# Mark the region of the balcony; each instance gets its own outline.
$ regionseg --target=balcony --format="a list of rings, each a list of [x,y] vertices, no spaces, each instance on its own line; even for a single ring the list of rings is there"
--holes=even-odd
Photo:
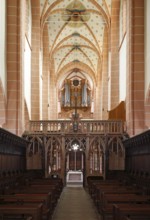
[[[29,121],[29,122],[26,127],[26,132],[24,133],[42,133],[54,133],[58,134],[62,133],[66,134],[67,133],[82,133],[86,134],[90,133],[95,134],[121,134],[125,132],[125,129],[124,122],[120,120],[81,120],[76,122],[72,120],[51,120],[47,121],[41,120],[43,121]],[[76,130],[75,128],[76,125]]]

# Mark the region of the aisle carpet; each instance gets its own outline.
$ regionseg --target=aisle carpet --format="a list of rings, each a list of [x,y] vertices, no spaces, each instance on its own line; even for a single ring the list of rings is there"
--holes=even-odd
[[[61,195],[60,200],[59,200],[53,215],[52,220],[100,220],[100,217],[88,193],[81,187],[65,187]]]

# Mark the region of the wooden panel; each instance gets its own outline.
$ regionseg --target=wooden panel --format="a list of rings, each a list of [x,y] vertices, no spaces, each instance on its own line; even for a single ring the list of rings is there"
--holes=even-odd
[[[115,108],[109,111],[108,112],[108,119],[117,120],[121,120],[125,121],[126,119],[125,104],[125,102],[123,101],[121,102],[120,102],[118,106]]]
[[[148,130],[144,132],[126,140],[123,143],[125,147],[126,151],[126,170],[142,171],[149,172],[150,164],[150,130]]]
[[[0,158],[0,170],[5,171],[10,170],[8,171],[19,170],[25,170],[26,160],[25,156],[23,157],[22,157],[18,155],[2,155],[1,153]]]

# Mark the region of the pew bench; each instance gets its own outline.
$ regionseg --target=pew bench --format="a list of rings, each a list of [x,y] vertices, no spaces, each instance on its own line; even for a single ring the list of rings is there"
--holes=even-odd
[[[8,195],[0,196],[0,205],[12,204],[21,205],[38,204],[42,203],[43,206],[42,211],[42,219],[44,219],[48,220],[52,214],[52,211],[50,206],[49,205],[48,201],[46,200],[47,198],[45,194],[44,196],[41,194],[34,194],[34,196],[30,194],[22,194],[18,195]]]
[[[124,204],[122,205],[129,204],[139,204],[143,205],[142,204],[146,205],[150,203],[148,196],[142,196],[131,194],[109,194],[105,195],[104,193],[104,197],[103,197],[101,202],[98,208],[99,213],[104,217],[102,218],[106,220],[110,219],[109,220],[113,218],[113,205],[116,204]]]
[[[63,188],[63,185],[58,182],[53,182],[55,181],[51,182],[53,181],[44,180],[42,183],[42,180],[37,180],[39,181],[33,181],[31,184],[31,186],[38,186],[45,187],[50,186],[50,188],[54,188],[57,192],[57,193],[59,197],[61,193]]]
[[[58,196],[55,190],[55,187],[52,187],[52,188],[48,186],[49,187],[44,187],[40,185],[41,186],[29,186],[21,188],[23,189],[18,189],[13,191],[14,194],[51,194],[51,201],[50,204],[51,202],[50,206],[53,213],[53,211],[57,203],[58,197]]]
[[[95,194],[97,189],[102,187],[104,186],[108,187],[106,186],[111,187],[116,187],[114,186],[118,187],[118,185],[121,186],[121,183],[116,180],[108,180],[110,181],[106,180],[105,181],[103,180],[99,181],[93,181],[89,184],[91,185],[88,185],[89,193],[91,196],[92,198],[94,193]]]
[[[134,216],[126,217],[128,216],[123,216],[121,220],[150,220],[150,217],[146,216]]]
[[[29,191],[28,189],[25,193],[25,191],[21,193],[15,194],[13,195],[20,199],[29,200],[31,197],[33,201],[34,200],[41,200],[41,203],[43,200],[44,206],[44,211],[43,216],[45,216],[44,218],[46,218],[46,216],[51,216],[52,216],[54,209],[53,201],[52,200],[52,196],[51,192],[45,193],[38,192],[38,193],[33,190]]]
[[[27,217],[20,215],[21,216],[13,215],[5,215],[5,216],[0,214],[0,220],[33,220],[33,218],[31,216]]]
[[[41,179],[37,179],[37,180],[32,178],[24,177],[24,179],[21,178],[21,182],[17,181],[18,184],[15,184],[12,188],[8,187],[5,187],[5,189],[4,193],[0,197],[1,203],[3,199],[3,208],[4,206],[5,205],[10,206],[10,205],[14,206],[16,205],[18,210],[19,209],[19,205],[23,205],[24,207],[28,205],[37,205],[41,203],[43,204],[42,211],[42,218],[40,219],[44,219],[49,220],[52,215],[58,199],[60,196],[63,186],[62,180],[60,179],[55,180],[51,179],[44,179],[46,178]],[[31,216],[26,216],[24,217],[29,217],[34,218]],[[15,218],[17,218],[17,214],[15,214]],[[2,207],[2,203],[0,206]]]
[[[51,189],[48,188],[48,189],[44,187],[43,188],[39,187],[28,187],[30,188],[25,188],[21,190],[17,191],[15,191],[15,194],[21,194],[19,193],[26,194],[46,194],[50,193],[51,195],[51,208],[54,209],[57,203],[58,196],[57,195],[55,192],[55,190]]]
[[[128,194],[134,194],[141,195],[141,192],[138,190],[133,188],[119,187],[100,187],[102,188],[98,188],[96,192],[94,199],[93,197],[94,201],[94,202],[96,205],[98,207],[102,200],[104,193],[105,195],[108,194],[125,194],[123,195]]]
[[[113,220],[121,220],[125,219],[132,220],[146,220],[150,219],[150,204],[139,204],[141,205],[137,204],[127,205],[118,204],[114,204],[113,207]]]
[[[42,218],[42,208],[43,208],[42,204],[38,204],[22,205],[10,204],[6,204],[8,205],[0,205],[0,215],[2,218],[3,219],[7,217],[12,217],[13,220],[17,219],[17,218],[22,216],[27,217],[25,218],[32,217],[29,219],[37,220],[41,220]]]

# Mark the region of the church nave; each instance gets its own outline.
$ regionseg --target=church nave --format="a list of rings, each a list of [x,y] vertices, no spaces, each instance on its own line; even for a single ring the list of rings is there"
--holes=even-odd
[[[100,218],[98,213],[88,193],[84,188],[80,187],[65,187],[62,193],[59,201],[54,212],[54,214],[52,220],[78,220],[76,219],[81,220],[85,219],[88,220],[99,220]]]

